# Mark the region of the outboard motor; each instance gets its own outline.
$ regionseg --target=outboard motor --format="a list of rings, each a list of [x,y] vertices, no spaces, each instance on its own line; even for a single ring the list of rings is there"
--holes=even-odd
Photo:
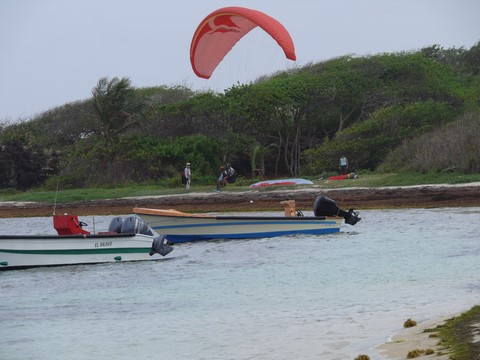
[[[151,256],[157,253],[163,256],[165,256],[170,253],[173,249],[174,248],[169,245],[169,241],[166,239],[165,235],[159,235],[154,238],[154,239],[149,255]]]
[[[124,218],[121,226],[120,233],[124,234],[127,233],[135,233],[135,229],[136,221],[135,217],[131,216]]]
[[[151,228],[145,221],[135,216],[129,216],[122,220],[120,233],[132,233],[146,235],[150,236],[154,236],[151,249],[149,255],[151,256],[157,253],[163,256],[165,256],[170,253],[174,248],[170,246],[170,242],[166,239],[165,235],[160,235],[153,230]]]
[[[141,234],[149,236],[154,236],[151,249],[149,255],[151,256],[157,253],[163,256],[165,256],[170,253],[173,249],[170,242],[164,235],[160,235],[153,230],[144,220],[140,219],[135,216],[129,216],[125,218],[119,216],[112,219],[108,229],[110,233],[111,232],[126,234]]]
[[[344,218],[346,223],[351,225],[355,225],[359,221],[362,219],[358,217],[358,212],[354,211],[354,210],[350,208],[348,212],[343,210],[338,207],[335,201],[327,197],[321,196],[317,196],[314,203],[314,216],[339,216]]]
[[[111,220],[108,230],[110,232],[116,233],[120,233],[123,221],[123,218],[119,216],[117,216]]]
[[[152,236],[154,235],[151,228],[150,228],[146,222],[141,219],[140,219],[135,216],[129,216],[122,220],[120,231],[122,233],[131,233],[147,235]]]

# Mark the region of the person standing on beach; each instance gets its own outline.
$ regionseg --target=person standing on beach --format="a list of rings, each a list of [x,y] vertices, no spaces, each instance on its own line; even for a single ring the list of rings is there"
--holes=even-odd
[[[339,166],[341,176],[342,175],[346,175],[348,171],[348,159],[344,156],[343,155],[340,159]]]
[[[225,186],[227,181],[228,175],[227,171],[226,171],[224,165],[220,166],[220,174],[218,178],[216,183],[216,187],[215,192],[220,192],[220,188]]]
[[[184,182],[186,189],[189,189],[191,184],[191,172],[190,163],[186,163],[183,173]]]
[[[225,184],[226,186],[226,182],[230,183],[234,183],[236,180],[236,172],[233,167],[232,167],[230,163],[227,164],[227,170],[226,168],[227,174],[227,178],[223,180],[226,180]]]

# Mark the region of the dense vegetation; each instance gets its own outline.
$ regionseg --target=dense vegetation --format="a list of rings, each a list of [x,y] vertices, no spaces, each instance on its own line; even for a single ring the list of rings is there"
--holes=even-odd
[[[93,89],[91,99],[55,108],[26,121],[0,125],[0,187],[24,189],[41,186],[52,188],[59,184],[63,188],[125,185],[133,183],[161,183],[172,186],[180,185],[179,173],[186,162],[192,163],[194,181],[198,184],[212,184],[220,164],[231,161],[239,174],[246,178],[255,178],[261,168],[269,178],[284,176],[318,176],[338,171],[338,157],[345,154],[350,160],[351,170],[358,172],[366,171],[455,172],[467,174],[479,173],[480,166],[480,42],[469,49],[459,48],[445,49],[436,45],[413,52],[380,54],[366,57],[347,56],[264,77],[255,83],[234,86],[221,93],[193,91],[183,86],[135,89],[127,78],[100,79]]]

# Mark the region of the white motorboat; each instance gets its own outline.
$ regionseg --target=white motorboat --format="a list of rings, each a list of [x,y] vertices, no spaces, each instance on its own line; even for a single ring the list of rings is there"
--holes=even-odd
[[[82,228],[85,224],[79,221],[77,215],[53,215],[53,222],[58,235],[0,235],[0,270],[45,266],[100,263],[148,260],[165,256],[173,250],[165,236],[157,234],[140,219],[134,216],[113,218],[108,231],[92,234]]]

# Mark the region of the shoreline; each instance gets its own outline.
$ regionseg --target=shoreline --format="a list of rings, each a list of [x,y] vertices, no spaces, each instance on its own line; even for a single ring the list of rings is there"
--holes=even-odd
[[[165,209],[173,208],[180,211],[191,212],[256,211],[282,211],[280,202],[286,200],[295,200],[297,209],[304,211],[313,210],[314,199],[319,195],[326,196],[336,201],[339,207],[343,209],[355,208],[355,210],[368,209],[397,208],[431,208],[454,207],[471,207],[480,206],[480,183],[471,183],[458,185],[423,185],[402,187],[358,188],[324,189],[318,185],[285,189],[267,189],[240,191],[235,191],[235,187],[227,188],[220,193],[187,191],[183,193],[171,195],[143,196],[112,199],[80,201],[56,204],[50,203],[22,202],[0,202],[0,218],[17,217],[30,217],[51,216],[54,211],[58,213],[74,213],[80,216],[89,215],[118,215],[131,213],[134,207],[147,207]]]
[[[457,349],[460,344],[463,347],[465,352],[468,347],[469,354],[478,354],[478,349],[480,349],[480,313],[478,310],[479,305],[470,305],[469,307],[457,312],[452,312],[422,321],[415,326],[408,328],[404,328],[396,333],[387,341],[374,347],[377,352],[389,360],[399,360],[407,359],[409,352],[416,350],[425,351],[418,356],[420,359],[433,357],[438,360],[450,360],[453,349],[446,347],[446,343],[441,342],[449,339],[441,339],[439,335],[441,328],[448,327],[447,336],[453,336],[453,340]],[[426,350],[432,351],[427,355]]]
[[[387,359],[394,360],[407,359],[407,355],[409,352],[417,349],[422,350],[432,349],[436,355],[433,355],[436,360],[449,360],[450,358],[446,349],[442,346],[438,344],[440,338],[436,337],[430,337],[431,332],[423,332],[427,329],[432,329],[445,324],[448,319],[458,316],[459,314],[453,315],[445,315],[431,319],[426,320],[419,323],[413,327],[403,329],[394,334],[388,341],[375,347],[378,352]],[[426,355],[418,357],[421,359]]]

